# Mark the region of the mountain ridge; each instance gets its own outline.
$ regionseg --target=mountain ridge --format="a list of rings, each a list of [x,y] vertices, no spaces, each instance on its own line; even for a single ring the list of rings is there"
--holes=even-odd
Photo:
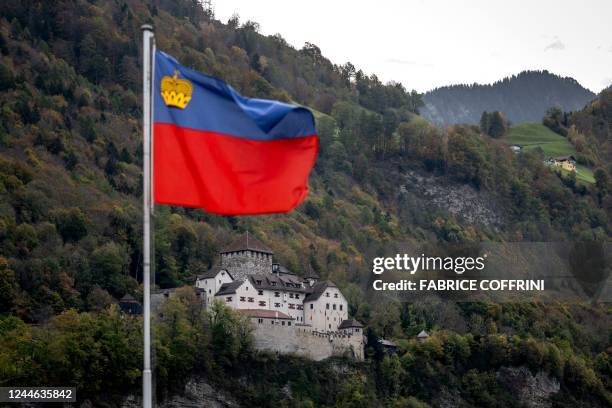
[[[526,70],[511,76],[489,84],[464,84],[439,87],[425,93],[423,98],[425,105],[421,110],[422,116],[439,126],[463,123],[468,124],[477,124],[483,111],[503,111],[512,123],[535,122],[539,122],[547,109],[555,105],[566,111],[573,111],[581,109],[588,103],[595,98],[596,94],[584,87],[575,79],[571,77],[563,77],[547,71]]]

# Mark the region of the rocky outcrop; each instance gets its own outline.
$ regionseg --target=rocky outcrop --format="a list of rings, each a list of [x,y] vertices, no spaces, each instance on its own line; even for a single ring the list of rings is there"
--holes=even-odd
[[[522,405],[531,408],[547,408],[552,407],[551,396],[560,390],[560,384],[558,380],[541,371],[534,376],[527,367],[501,367],[497,373],[497,379],[511,394],[515,395]]]
[[[501,386],[505,388],[516,400],[518,406],[529,408],[548,408],[552,407],[551,397],[560,390],[560,384],[556,379],[541,371],[533,375],[527,367],[502,367],[496,372],[496,377]],[[455,408],[471,405],[462,398],[457,391],[443,386],[440,391],[430,403],[433,406],[441,408]]]
[[[431,405],[440,408],[454,408],[466,406],[468,405],[455,390],[450,390],[446,387],[442,387],[440,391],[436,397],[431,401]]]
[[[505,222],[499,209],[490,193],[478,190],[468,185],[451,183],[441,177],[437,177],[426,173],[421,174],[411,171],[404,174],[404,184],[400,186],[400,194],[411,195],[416,199],[427,201],[428,204],[443,210],[470,224],[480,224],[495,228],[500,226]]]
[[[158,402],[157,407],[162,408],[237,408],[241,406],[235,399],[223,392],[212,387],[205,379],[196,377],[190,379],[186,384],[183,393],[170,396],[166,399]],[[121,406],[124,408],[134,408],[141,407],[142,403],[139,395],[137,396],[131,395],[126,398]]]

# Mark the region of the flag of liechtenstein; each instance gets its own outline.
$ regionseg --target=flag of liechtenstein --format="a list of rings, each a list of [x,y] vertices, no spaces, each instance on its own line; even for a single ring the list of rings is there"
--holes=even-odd
[[[219,214],[258,214],[290,211],[304,200],[308,192],[308,176],[316,159],[319,144],[312,113],[304,108],[276,101],[245,98],[223,81],[183,67],[172,57],[158,50],[155,56],[153,142],[154,203],[202,208],[207,212]]]

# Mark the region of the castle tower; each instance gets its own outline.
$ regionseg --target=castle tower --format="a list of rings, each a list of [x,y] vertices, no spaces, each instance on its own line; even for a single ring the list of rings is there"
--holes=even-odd
[[[226,269],[235,280],[244,280],[248,275],[272,273],[272,265],[273,251],[254,237],[248,233],[248,231],[220,252],[221,258],[221,267]]]

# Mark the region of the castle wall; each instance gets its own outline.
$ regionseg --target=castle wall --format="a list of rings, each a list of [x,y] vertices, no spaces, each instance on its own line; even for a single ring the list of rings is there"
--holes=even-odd
[[[289,326],[272,325],[267,319],[259,325],[254,318],[253,323],[253,335],[255,348],[259,350],[267,350],[287,354],[294,354],[317,361],[333,356],[349,356],[361,362],[364,358],[363,335],[345,335],[338,333],[322,333],[314,331],[308,326],[295,325]]]

